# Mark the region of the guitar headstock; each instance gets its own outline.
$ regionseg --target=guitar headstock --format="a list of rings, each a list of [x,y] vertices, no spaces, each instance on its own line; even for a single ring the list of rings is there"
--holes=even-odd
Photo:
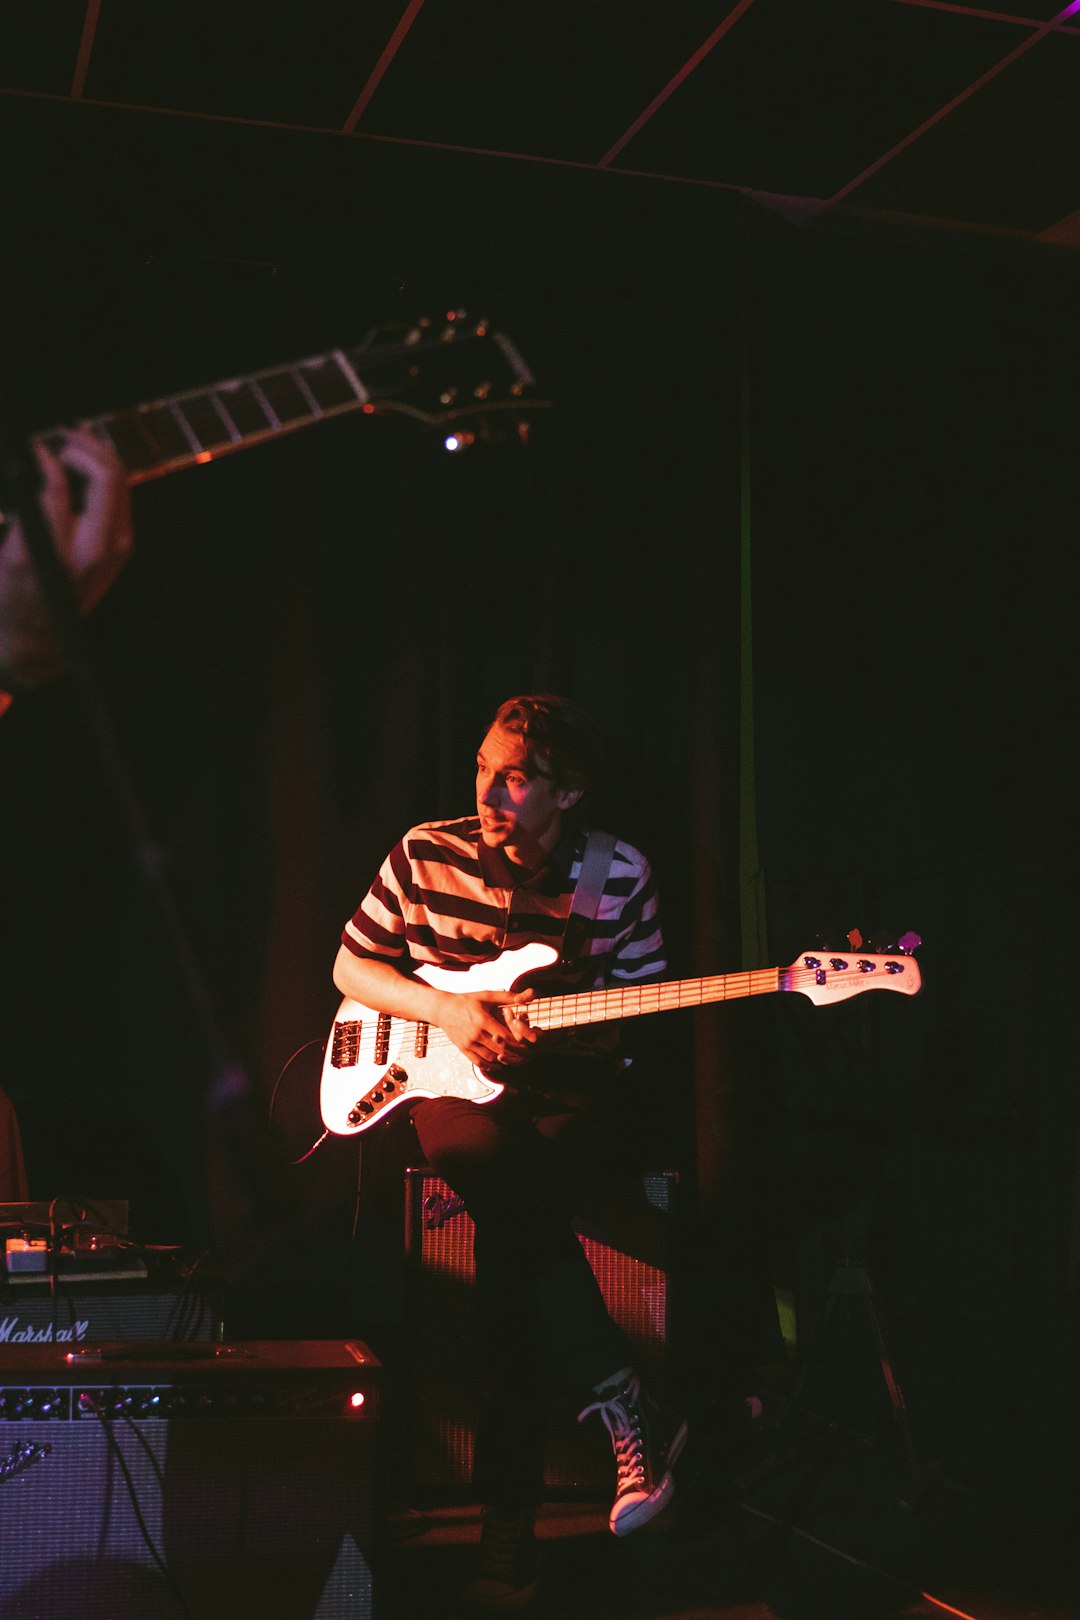
[[[889,990],[907,995],[915,995],[921,989],[921,973],[912,953],[921,942],[918,935],[908,932],[893,948],[882,951],[864,950],[859,930],[852,930],[847,938],[859,942],[847,949],[815,948],[804,953],[780,973],[780,990],[799,991],[818,1006],[844,1000],[873,989]]]
[[[464,310],[452,309],[438,320],[425,316],[410,324],[398,323],[376,327],[359,347],[349,352],[349,359],[371,394],[365,412],[376,415],[403,414],[431,429],[445,430],[444,449],[457,452],[478,443],[513,441],[528,443],[534,414],[550,408],[551,401],[535,397],[535,379],[513,341],[485,318],[471,320]]]

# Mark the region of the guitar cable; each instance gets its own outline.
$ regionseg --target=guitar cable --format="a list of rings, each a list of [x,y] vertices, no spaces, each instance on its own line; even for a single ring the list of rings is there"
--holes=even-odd
[[[85,1407],[98,1421],[107,1445],[121,1473],[141,1537],[154,1563],[177,1602],[184,1620],[195,1620],[184,1595],[161,1553],[155,1544],[139,1502],[137,1489],[121,1447],[112,1429],[111,1421],[101,1406],[85,1393],[79,1396]],[[148,1443],[132,1419],[125,1415],[125,1419],[150,1457],[155,1474],[162,1489],[164,1482],[162,1470]]]

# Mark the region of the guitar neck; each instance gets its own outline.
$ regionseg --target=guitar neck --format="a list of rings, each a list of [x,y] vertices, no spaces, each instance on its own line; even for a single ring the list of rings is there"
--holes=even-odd
[[[109,443],[119,456],[132,486],[280,436],[321,420],[370,405],[372,396],[343,350],[335,350],[325,355],[162,398],[149,403],[87,419],[82,425]],[[40,436],[48,444],[49,434]]]
[[[448,328],[438,335],[419,325],[400,341],[341,349],[88,419],[81,424],[114,447],[132,486],[198,464],[348,412],[396,410],[428,423],[469,412],[428,412],[414,403],[417,390],[425,381],[437,388],[440,371],[458,375],[460,347],[473,341],[478,364],[501,368],[512,379],[510,394],[517,397],[533,378],[509,338],[482,323],[471,330]],[[484,400],[491,385],[485,375],[476,393]],[[499,408],[470,400],[472,413]],[[39,441],[50,444],[51,433],[37,434]],[[440,398],[456,397],[459,389],[455,386]]]
[[[552,1030],[652,1014],[777,992],[781,987],[781,968],[768,968],[673,981],[664,981],[542,998],[530,1003],[528,1009],[530,1024],[541,1030]]]

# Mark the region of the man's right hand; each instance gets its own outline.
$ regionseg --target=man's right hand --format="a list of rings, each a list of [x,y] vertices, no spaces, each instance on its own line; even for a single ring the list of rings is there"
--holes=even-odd
[[[503,1064],[516,1064],[528,1060],[539,1033],[528,1024],[526,1006],[533,998],[533,991],[518,992],[490,992],[482,996],[467,993],[443,992],[436,1023],[470,1061],[482,1068]]]

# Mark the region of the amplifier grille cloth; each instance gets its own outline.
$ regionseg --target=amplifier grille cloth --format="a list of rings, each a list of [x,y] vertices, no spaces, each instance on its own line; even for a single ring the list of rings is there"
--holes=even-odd
[[[370,1620],[369,1515],[359,1497],[368,1465],[366,1427],[327,1420],[253,1422],[208,1420],[114,1422],[112,1431],[129,1473],[148,1534],[181,1589],[194,1620],[235,1620],[246,1614],[276,1620]],[[0,1460],[26,1439],[52,1446],[49,1456],[0,1484],[4,1550],[0,1574],[0,1618],[15,1620],[154,1620],[181,1613],[141,1534],[121,1469],[97,1421],[64,1423],[0,1423]]]
[[[260,1411],[262,1386],[241,1376],[210,1398],[252,1409],[154,1418],[0,1419],[0,1620],[162,1620],[184,1612],[154,1558],[160,1554],[193,1620],[370,1620],[372,1613],[372,1553],[378,1420],[335,1415],[355,1385],[355,1375],[343,1369],[306,1383],[290,1407],[286,1344],[282,1344],[282,1383],[268,1386],[284,1403],[281,1413]],[[49,1383],[30,1361],[33,1350],[0,1352],[7,1413],[20,1394]],[[102,1405],[147,1385],[162,1387],[156,1363],[127,1366],[121,1384],[102,1377],[105,1363],[95,1366],[87,1382],[103,1392]],[[49,1449],[40,1459],[19,1467],[25,1446]],[[322,1410],[303,1411],[300,1401],[314,1401]]]

